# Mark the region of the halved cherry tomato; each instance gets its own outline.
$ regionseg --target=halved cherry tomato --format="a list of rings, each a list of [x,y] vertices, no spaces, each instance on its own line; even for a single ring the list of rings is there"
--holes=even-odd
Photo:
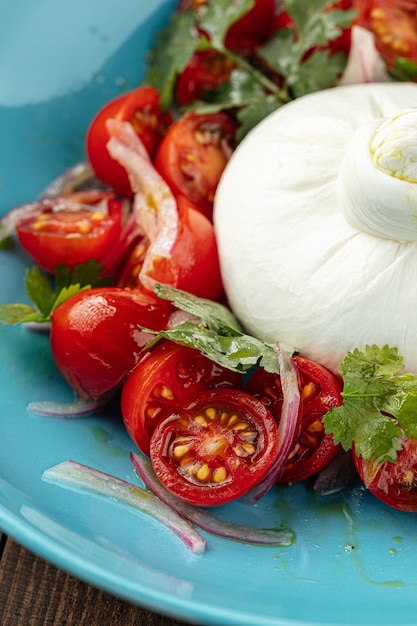
[[[300,356],[295,356],[300,378],[301,403],[300,407],[301,417],[301,426],[280,478],[278,482],[297,482],[315,474],[325,467],[336,455],[340,448],[334,445],[332,435],[325,434],[322,419],[329,409],[341,405],[341,387],[336,377],[328,370],[320,365]],[[245,390],[264,403],[273,414],[278,424],[280,419],[283,399],[281,383],[279,376],[258,368],[250,378]]]
[[[179,217],[179,228],[177,238],[169,258],[160,257],[153,262],[149,276],[157,282],[170,285],[201,297],[217,301],[223,295],[223,288],[214,229],[212,224],[204,215],[194,208],[192,203],[182,196],[177,196],[177,202]],[[147,240],[142,240],[135,248],[126,262],[119,280],[120,286],[141,287],[139,276],[147,251]]]
[[[100,261],[106,252],[117,240],[121,231],[122,205],[112,192],[94,190],[90,191],[76,192],[63,196],[43,199],[29,205],[27,216],[22,218],[16,226],[17,236],[23,248],[34,261],[47,272],[53,273],[57,265],[65,263],[73,269],[77,264],[81,264],[92,258]]]
[[[158,91],[151,87],[142,86],[117,97],[106,104],[97,114],[91,123],[86,135],[86,149],[89,161],[99,179],[111,187],[120,195],[126,197],[132,197],[132,192],[127,174],[123,167],[110,156],[106,148],[110,136],[106,126],[106,121],[110,118],[131,123],[148,151],[149,155],[153,158],[160,141],[172,119],[170,115],[163,113],[159,106],[160,98]]]
[[[243,391],[220,389],[198,393],[194,399],[176,407],[172,415],[160,422],[152,434],[150,450],[152,465],[161,483],[179,498],[191,504],[199,506],[215,506],[225,504],[242,496],[261,480],[274,463],[278,447],[278,431],[274,418],[262,403]]]
[[[156,168],[168,184],[175,195],[182,195],[186,197],[204,214],[211,219],[212,215],[214,195],[221,175],[234,149],[237,124],[225,113],[205,114],[199,115],[192,112],[185,115],[171,125],[160,144],[155,159]]]
[[[53,311],[50,340],[52,356],[58,369],[70,385],[80,397],[97,399],[115,388],[121,383],[143,355],[143,349],[152,336],[140,330],[138,325],[155,330],[165,329],[169,315],[167,305],[150,293],[113,287],[105,287],[82,291],[66,300]]]
[[[375,44],[388,66],[394,66],[396,58],[400,57],[411,60],[417,66],[417,6],[415,0],[363,0],[355,2],[355,7],[358,11],[357,24],[371,31],[375,36]]]
[[[242,383],[240,374],[221,367],[205,357],[197,350],[170,342],[165,342],[156,345],[138,364],[128,377],[122,389],[121,406],[124,423],[129,434],[140,450],[149,457],[150,449],[150,438],[158,423],[168,415],[175,411],[177,406],[185,400],[194,398],[197,393],[206,389],[229,388],[241,388]]]
[[[374,459],[367,461],[353,453],[353,457],[356,468],[366,488],[384,503],[393,508],[409,512],[417,512],[417,440],[413,438],[407,438],[402,442],[403,446],[399,452],[395,463],[386,461],[379,465]]]

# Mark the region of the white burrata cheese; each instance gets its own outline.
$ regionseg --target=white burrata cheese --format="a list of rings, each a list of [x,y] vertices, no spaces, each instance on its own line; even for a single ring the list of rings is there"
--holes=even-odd
[[[405,359],[406,369],[417,372],[417,227],[416,164],[413,160],[416,149],[414,124],[417,118],[408,115],[410,109],[417,106],[417,85],[409,83],[378,83],[344,86],[305,96],[282,107],[263,121],[243,140],[230,161],[219,184],[215,202],[214,219],[224,284],[231,307],[248,332],[268,342],[282,341],[306,356],[336,370],[348,351],[371,344],[396,346]],[[372,220],[384,224],[372,234]],[[402,150],[406,156],[401,165],[395,160]],[[382,203],[385,215],[377,217]],[[392,219],[392,208],[398,208],[397,215]],[[399,122],[399,112],[407,113]]]

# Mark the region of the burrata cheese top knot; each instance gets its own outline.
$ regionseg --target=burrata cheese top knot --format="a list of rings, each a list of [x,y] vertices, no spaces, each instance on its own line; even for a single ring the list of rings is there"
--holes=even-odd
[[[247,331],[265,341],[286,343],[306,356],[336,371],[348,351],[370,344],[395,346],[404,357],[406,369],[417,372],[417,85],[412,83],[375,83],[340,87],[311,94],[283,106],[258,125],[240,144],[222,176],[215,199],[214,220],[225,289],[231,307]]]

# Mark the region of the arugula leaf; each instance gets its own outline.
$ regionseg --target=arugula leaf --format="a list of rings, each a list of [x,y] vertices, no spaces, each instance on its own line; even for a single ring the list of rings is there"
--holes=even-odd
[[[199,45],[199,39],[193,32],[196,26],[196,15],[194,11],[176,11],[172,15],[169,23],[159,34],[153,47],[149,53],[147,61],[147,72],[143,82],[155,87],[161,93],[161,108],[168,109],[172,103],[174,98],[175,85],[177,77],[185,67],[188,61]]]
[[[66,265],[57,266],[54,281],[40,270],[37,266],[27,269],[24,281],[26,292],[34,306],[26,304],[0,304],[0,322],[6,325],[13,325],[21,323],[34,322],[42,323],[50,321],[53,310],[71,296],[83,290],[109,284],[109,277],[101,277],[103,266],[99,264],[93,259],[89,259],[85,264],[77,265],[73,271]]]
[[[203,299],[177,289],[158,284],[155,288],[155,292],[160,298],[168,300],[178,308],[197,318],[197,322],[185,322],[169,330],[157,332],[148,329],[144,329],[157,337],[149,343],[148,348],[161,338],[166,338],[177,343],[198,349],[201,353],[220,365],[232,370],[243,373],[258,365],[264,367],[267,371],[279,373],[279,365],[276,347],[244,333],[239,323],[228,308],[218,303]]]
[[[386,346],[380,347],[374,345],[365,347],[364,352],[357,349],[347,354],[341,366],[341,372],[344,381],[342,405],[329,411],[323,419],[327,433],[333,433],[335,443],[340,443],[345,450],[349,450],[354,442],[355,453],[367,461],[375,457],[377,464],[386,461],[396,462],[397,453],[401,448],[401,437],[417,437],[417,375],[409,373],[401,373],[404,367],[403,359],[398,353],[397,349]]]

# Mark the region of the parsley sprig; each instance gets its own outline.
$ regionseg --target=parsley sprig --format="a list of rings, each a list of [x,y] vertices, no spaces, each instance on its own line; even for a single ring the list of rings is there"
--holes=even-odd
[[[97,263],[94,259],[90,259],[86,263],[78,265],[72,270],[65,264],[57,266],[53,280],[48,276],[37,266],[27,269],[24,281],[26,292],[33,304],[20,303],[12,304],[0,304],[0,322],[6,325],[13,325],[32,322],[40,323],[49,322],[53,311],[63,302],[73,295],[83,290],[109,284],[111,279],[102,276],[103,265]]]
[[[367,461],[374,457],[379,464],[385,461],[395,462],[402,445],[401,440],[404,436],[417,438],[417,375],[412,373],[403,373],[404,363],[396,348],[387,346],[379,347],[371,344],[362,351],[356,349],[348,353],[341,365],[341,372],[344,382],[342,405],[331,410],[323,419],[327,433],[333,433],[335,443],[340,443],[345,450],[349,450],[354,442],[355,453]]]
[[[168,108],[175,102],[176,80],[195,51],[211,49],[231,60],[234,66],[230,80],[217,89],[207,91],[204,101],[195,101],[189,106],[192,110],[202,113],[233,109],[240,123],[239,140],[266,115],[290,100],[317,90],[335,86],[345,66],[348,57],[342,52],[331,54],[326,46],[340,35],[343,29],[351,25],[356,14],[354,10],[340,10],[333,7],[333,0],[284,0],[285,8],[294,25],[278,29],[265,44],[257,49],[258,60],[248,59],[227,48],[225,44],[226,34],[231,25],[253,7],[253,0],[212,0],[196,9],[175,12],[166,28],[161,32],[148,58],[148,68],[144,82],[152,85],[160,91],[162,106]],[[271,74],[279,75],[279,80],[272,80]]]

